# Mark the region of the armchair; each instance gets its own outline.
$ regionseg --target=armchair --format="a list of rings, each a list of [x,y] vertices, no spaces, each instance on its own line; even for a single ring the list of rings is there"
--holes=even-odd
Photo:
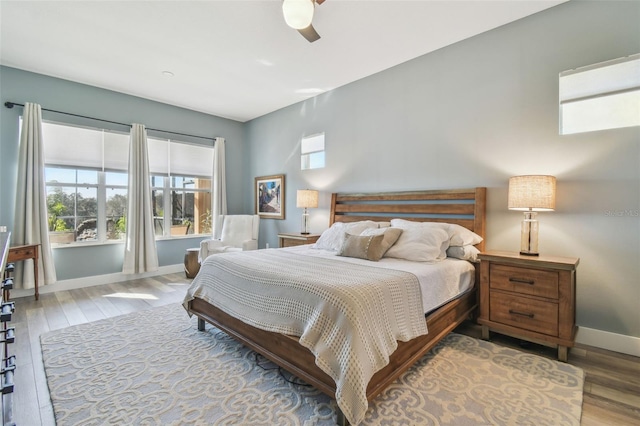
[[[216,234],[213,239],[208,239],[200,242],[199,261],[201,263],[209,256],[213,254],[236,251],[256,250],[258,246],[259,220],[259,215],[221,215],[218,220],[216,228]]]

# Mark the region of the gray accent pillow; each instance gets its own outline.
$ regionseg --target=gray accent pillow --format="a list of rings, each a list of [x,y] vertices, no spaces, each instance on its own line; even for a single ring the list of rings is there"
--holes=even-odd
[[[341,248],[338,252],[339,256],[359,258],[373,261],[377,261],[383,256],[382,243],[385,235],[370,235],[366,236],[358,235],[354,235],[347,233]]]
[[[385,228],[371,229],[365,229],[360,235],[354,235],[347,233],[342,247],[338,253],[339,256],[354,257],[361,259],[372,260],[376,262],[381,259],[387,251],[398,239],[403,229],[393,228]]]
[[[394,245],[399,238],[403,231],[402,229],[398,228],[387,227],[385,228],[371,229],[371,228],[363,230],[360,234],[361,236],[378,235],[383,235],[384,237],[381,246],[382,256]]]

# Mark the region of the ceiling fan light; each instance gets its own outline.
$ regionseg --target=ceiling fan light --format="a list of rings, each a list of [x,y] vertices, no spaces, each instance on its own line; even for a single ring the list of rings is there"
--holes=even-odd
[[[285,21],[288,26],[295,29],[303,29],[308,27],[312,22],[314,10],[314,0],[283,0],[282,8]]]

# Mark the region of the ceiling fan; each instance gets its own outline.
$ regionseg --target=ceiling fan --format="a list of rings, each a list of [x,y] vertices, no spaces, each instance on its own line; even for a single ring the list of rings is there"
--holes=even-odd
[[[288,26],[295,29],[310,42],[313,42],[321,38],[312,25],[312,21],[314,12],[315,4],[321,5],[326,0],[283,0],[282,6],[284,18]]]

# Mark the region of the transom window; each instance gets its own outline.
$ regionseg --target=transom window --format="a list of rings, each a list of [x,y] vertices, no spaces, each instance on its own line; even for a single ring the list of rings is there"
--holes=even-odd
[[[315,134],[315,135],[306,136],[301,139],[301,170],[320,168],[325,168],[325,137],[324,133]]]
[[[561,73],[559,79],[560,111],[560,134],[564,135],[576,133],[636,126],[640,126],[640,54],[635,54],[627,57],[566,71]]]

